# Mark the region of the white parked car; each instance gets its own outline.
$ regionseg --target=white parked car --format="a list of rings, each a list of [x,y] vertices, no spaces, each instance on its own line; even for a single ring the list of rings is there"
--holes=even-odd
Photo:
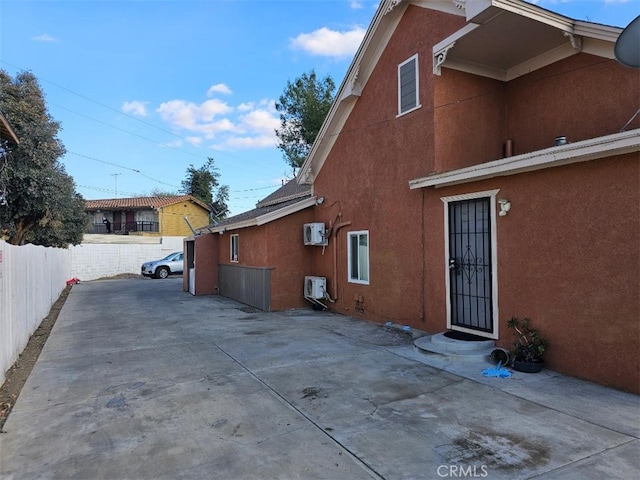
[[[183,274],[183,252],[175,252],[162,259],[143,263],[141,268],[141,272],[143,276],[166,279],[171,274]]]

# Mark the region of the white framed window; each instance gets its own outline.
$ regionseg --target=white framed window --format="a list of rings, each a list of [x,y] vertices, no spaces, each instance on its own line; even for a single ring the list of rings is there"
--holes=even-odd
[[[233,262],[238,262],[239,254],[239,235],[237,234],[234,234],[230,235],[230,261]]]
[[[354,283],[369,284],[369,231],[356,231],[354,232],[348,232],[348,243],[347,247],[348,257],[348,281]]]
[[[414,110],[420,107],[419,98],[418,54],[415,54],[398,66],[398,114],[399,116]]]

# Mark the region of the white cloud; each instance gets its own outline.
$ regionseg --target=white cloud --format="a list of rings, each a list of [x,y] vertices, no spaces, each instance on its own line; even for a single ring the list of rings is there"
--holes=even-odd
[[[261,136],[245,137],[238,136],[229,138],[220,144],[211,148],[220,149],[240,149],[244,150],[251,149],[270,148],[275,146],[274,137],[266,135]]]
[[[200,105],[182,100],[172,100],[162,103],[156,111],[160,114],[161,118],[175,127],[202,132],[204,127],[208,130],[216,130],[215,124],[221,125],[219,121],[213,122],[214,117],[230,113],[233,109],[223,102],[217,99],[212,99],[204,102]]]
[[[147,116],[146,105],[149,102],[135,101],[130,101],[132,102],[125,101],[120,109],[125,113],[141,116]]]
[[[240,103],[237,107],[231,106],[217,99],[210,99],[198,104],[184,100],[176,99],[161,103],[156,111],[162,120],[168,123],[172,128],[183,131],[189,136],[185,136],[184,140],[196,146],[205,146],[227,150],[232,149],[242,149],[273,148],[277,143],[275,129],[279,127],[280,123],[274,99],[262,99],[256,102],[251,101]],[[211,143],[212,139],[216,145]]]
[[[33,40],[43,42],[54,42],[58,39],[46,33],[33,37]]]
[[[299,49],[314,55],[339,58],[351,56],[356,52],[366,32],[362,27],[357,26],[352,29],[344,32],[335,31],[324,27],[307,34],[303,33],[290,40],[291,47],[295,49]]]
[[[274,132],[280,125],[280,121],[272,113],[265,110],[255,110],[241,117],[241,124],[249,131],[262,132],[271,135],[274,139],[274,143],[276,138]]]
[[[227,95],[232,94],[232,91],[226,84],[222,83],[218,83],[220,84],[213,85],[209,88],[207,92],[207,96],[212,96],[216,93],[220,93],[225,94]]]
[[[252,102],[245,102],[247,103],[242,103],[236,107],[238,111],[243,112],[250,111],[255,108],[255,104]]]
[[[355,9],[360,9],[364,8],[362,2],[356,0],[352,0],[350,3],[350,8]]]
[[[185,143],[181,140],[174,140],[176,141],[161,143],[160,146],[174,148],[178,148],[180,147]]]

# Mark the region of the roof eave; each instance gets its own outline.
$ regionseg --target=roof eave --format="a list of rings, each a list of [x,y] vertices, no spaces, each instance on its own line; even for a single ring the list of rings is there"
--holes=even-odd
[[[527,172],[598,159],[640,151],[640,129],[636,129],[545,149],[475,165],[468,167],[422,177],[409,181],[409,189],[415,189],[429,187],[444,187],[484,180],[497,177],[514,175]]]
[[[203,232],[206,231],[210,233],[224,233],[225,231],[236,230],[256,226],[260,226],[266,224],[316,205],[316,197],[310,197],[282,208],[253,218],[234,223],[204,228],[199,230]]]
[[[568,57],[583,52],[610,59],[615,58],[613,50],[615,42],[622,30],[616,27],[575,20],[521,0],[479,0],[466,4],[467,25],[433,46],[433,73],[440,76],[442,67],[504,81],[509,81]],[[512,42],[501,36],[506,31],[518,32],[510,35]],[[503,30],[506,21],[511,24],[510,30]],[[511,50],[505,55],[505,45],[511,46]]]
[[[339,88],[333,103],[310,151],[295,180],[301,184],[313,184],[315,177],[320,170],[349,114],[372,72],[375,65],[410,2],[401,0],[383,0],[380,4],[369,27]]]

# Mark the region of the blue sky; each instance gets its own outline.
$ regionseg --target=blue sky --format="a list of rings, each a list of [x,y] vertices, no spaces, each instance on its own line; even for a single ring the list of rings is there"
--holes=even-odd
[[[289,81],[312,69],[320,76],[330,75],[339,87],[379,2],[364,0],[38,0],[1,0],[0,5],[0,68],[12,76],[26,69],[38,76],[51,116],[63,126],[59,136],[68,152],[61,160],[85,199],[94,199],[148,195],[154,190],[177,192],[190,164],[199,169],[209,156],[215,159],[222,184],[230,185],[230,211],[233,215],[253,208],[256,202],[276,189],[291,171],[278,148],[274,131],[280,124],[274,105]],[[640,14],[640,0],[540,0],[534,3],[572,18],[623,27]]]

